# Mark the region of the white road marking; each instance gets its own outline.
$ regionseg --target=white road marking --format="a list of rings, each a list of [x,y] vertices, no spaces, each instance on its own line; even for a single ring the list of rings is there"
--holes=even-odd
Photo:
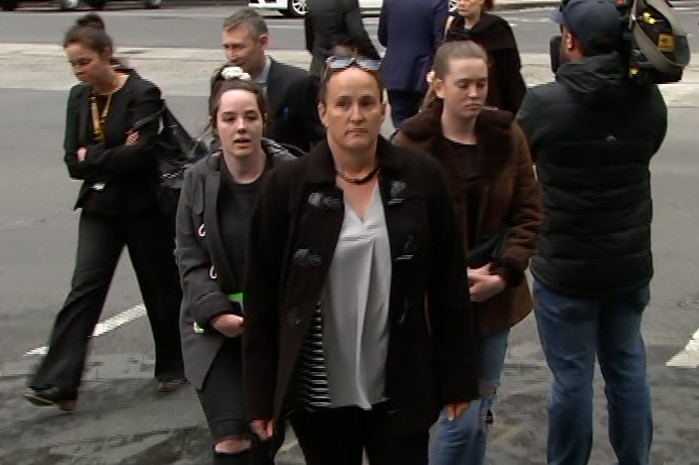
[[[139,304],[135,306],[119,313],[96,325],[92,335],[92,337],[97,337],[120,327],[130,322],[140,318],[146,315],[146,310],[144,304]],[[32,349],[25,353],[25,356],[40,355],[45,355],[49,347],[43,346]]]
[[[695,368],[699,367],[699,328],[697,330],[687,344],[684,349],[671,358],[666,364],[666,366]]]

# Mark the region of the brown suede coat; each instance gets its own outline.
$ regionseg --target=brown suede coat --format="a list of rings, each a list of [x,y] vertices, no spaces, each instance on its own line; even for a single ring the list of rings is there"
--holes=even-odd
[[[507,280],[507,289],[480,305],[479,318],[482,331],[488,333],[509,329],[528,315],[532,308],[532,298],[524,273],[534,252],[542,220],[539,191],[527,142],[523,133],[509,112],[494,110],[483,110],[476,121],[476,133],[479,158],[484,178],[478,225],[467,224],[468,200],[464,183],[459,173],[457,161],[442,133],[440,120],[442,109],[441,100],[436,100],[430,107],[404,122],[394,141],[397,145],[415,148],[425,151],[437,159],[445,169],[455,209],[461,223],[463,242],[467,243],[469,228],[477,228],[476,237],[485,238],[498,232],[504,225],[509,224],[511,229],[501,255],[497,259],[495,265]]]

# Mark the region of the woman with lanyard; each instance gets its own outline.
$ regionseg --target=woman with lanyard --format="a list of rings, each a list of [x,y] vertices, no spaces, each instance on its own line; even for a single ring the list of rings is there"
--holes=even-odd
[[[250,228],[245,295],[245,330],[243,338],[244,393],[253,428],[262,439],[273,439],[273,450],[279,448],[286,418],[290,420],[308,465],[361,465],[364,451],[371,465],[426,465],[429,429],[444,406],[450,418],[458,418],[477,395],[477,354],[476,335],[469,304],[463,249],[443,173],[438,163],[426,155],[394,146],[380,136],[386,105],[377,61],[351,57],[329,59],[321,82],[318,109],[326,130],[326,139],[304,157],[278,167],[267,178],[254,209]]]
[[[266,104],[262,90],[238,67],[229,66],[218,70],[212,82],[209,109],[211,126],[221,147],[187,171],[177,212],[177,257],[184,294],[181,321],[181,334],[187,377],[194,386],[207,419],[213,442],[213,461],[215,465],[271,464],[267,445],[254,440],[243,409],[241,343],[245,317],[242,292],[244,264],[250,212],[266,173],[277,164],[294,158],[285,148],[262,136],[266,117]]]
[[[79,222],[77,258],[70,292],[54,323],[47,354],[30,380],[30,391],[25,394],[27,400],[38,406],[57,405],[64,410],[75,409],[90,337],[99,319],[115,269],[123,249],[126,244],[137,277],[154,337],[156,358],[155,373],[160,391],[169,391],[185,384],[177,318],[181,295],[173,254],[174,238],[170,220],[159,212],[156,197],[158,181],[155,146],[159,123],[154,122],[136,131],[132,130],[134,123],[155,113],[162,107],[160,89],[113,59],[114,46],[99,16],[91,13],[81,18],[66,32],[63,47],[76,76],[81,82],[72,88],[68,99],[64,149],[64,160],[71,178],[83,181],[75,207],[82,209]]]
[[[537,186],[528,146],[523,133],[509,112],[484,108],[489,84],[486,51],[474,42],[460,41],[443,44],[437,51],[434,63],[435,75],[433,85],[437,98],[427,109],[405,121],[394,141],[398,145],[423,150],[439,161],[447,173],[450,191],[461,227],[461,236],[466,250],[471,301],[476,309],[482,335],[480,374],[480,400],[473,402],[467,413],[456,421],[449,421],[448,412],[444,411],[434,431],[430,455],[430,465],[480,465],[484,464],[488,433],[494,418],[492,408],[504,364],[510,329],[532,311],[532,300],[524,272],[534,251],[542,219]]]

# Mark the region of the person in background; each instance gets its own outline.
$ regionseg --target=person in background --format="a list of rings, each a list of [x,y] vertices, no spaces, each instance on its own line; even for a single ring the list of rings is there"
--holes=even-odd
[[[245,402],[255,431],[263,440],[273,437],[277,448],[283,433],[283,421],[289,418],[308,465],[361,465],[364,451],[371,465],[427,465],[428,432],[443,407],[456,420],[478,394],[478,340],[469,300],[463,249],[443,172],[438,163],[425,154],[393,146],[379,135],[386,113],[378,61],[356,58],[329,59],[321,86],[319,110],[328,134],[306,157],[279,166],[267,178],[252,214],[245,292],[245,328],[243,344]]]
[[[40,406],[56,405],[67,411],[75,409],[90,338],[101,314],[114,272],[124,247],[128,249],[145,305],[155,344],[155,374],[160,392],[170,391],[185,384],[177,318],[181,295],[173,253],[174,239],[171,220],[159,211],[157,199],[158,175],[155,149],[159,123],[155,121],[136,131],[132,130],[135,123],[156,113],[163,105],[159,88],[113,58],[115,48],[102,20],[97,14],[91,13],[80,18],[65,34],[63,48],[80,84],[73,86],[68,97],[64,143],[64,160],[71,178],[83,181],[74,207],[81,209],[78,231],[78,249],[70,292],[55,321],[48,345],[48,352],[29,381],[30,391],[24,394],[27,401]]]
[[[486,104],[516,114],[526,93],[526,86],[521,73],[521,59],[513,32],[509,24],[505,19],[489,12],[493,9],[495,0],[458,0],[456,9],[446,22],[445,41],[462,40],[471,40],[483,47],[487,51],[489,58],[489,89]]]
[[[443,44],[437,51],[434,66],[436,99],[428,109],[405,121],[394,141],[397,145],[423,150],[440,162],[447,175],[451,196],[461,227],[461,236],[466,250],[471,301],[476,310],[481,332],[480,396],[460,419],[449,421],[447,412],[443,413],[433,435],[430,453],[430,465],[482,465],[485,461],[488,433],[494,419],[493,404],[505,361],[510,329],[532,312],[532,299],[524,273],[534,252],[542,218],[538,190],[527,142],[521,129],[510,112],[484,108],[488,91],[488,57],[484,49],[470,40]]]
[[[358,0],[307,0],[308,12],[304,18],[306,50],[313,55],[309,73],[319,79],[327,58],[331,56],[334,44],[343,39],[349,40],[365,53],[368,58],[377,60],[381,58],[364,26]]]
[[[653,213],[650,162],[663,143],[667,128],[667,108],[657,85],[640,85],[628,79],[628,62],[619,51],[621,43],[621,15],[614,3],[607,0],[570,0],[563,3],[552,19],[561,26],[561,63],[554,81],[530,89],[517,117],[527,136],[536,165],[546,220],[531,267],[538,334],[553,377],[548,412],[547,464],[583,465],[589,462],[593,439],[593,383],[596,359],[603,375],[608,406],[608,435],[619,464],[649,465],[653,424],[645,345],[641,331],[644,312],[650,298],[650,284],[653,274],[651,227]]]
[[[394,127],[397,131],[404,120],[418,112],[428,86],[424,76],[432,69],[432,63],[435,52],[442,40],[448,13],[448,2],[444,0],[384,0],[379,20],[378,31],[379,42],[386,48],[381,71],[383,81],[386,88],[391,111],[391,119]]]
[[[266,105],[262,91],[240,67],[227,67],[219,71],[209,99],[209,111],[212,126],[220,142],[220,149],[200,161],[187,171],[178,208],[176,254],[184,294],[181,319],[181,333],[186,372],[189,380],[195,387],[208,422],[213,442],[214,465],[271,465],[268,444],[255,441],[245,417],[242,390],[241,336],[244,325],[242,297],[245,250],[250,213],[265,174],[280,162],[294,158],[288,151],[273,141],[262,137],[266,115]]]
[[[302,151],[308,151],[324,134],[324,129],[320,123],[317,113],[317,81],[302,69],[279,62],[266,53],[270,40],[269,30],[262,16],[252,8],[241,8],[224,21],[222,43],[228,64],[240,67],[263,89],[268,105],[267,123],[265,129],[265,136],[278,142],[296,147]]]

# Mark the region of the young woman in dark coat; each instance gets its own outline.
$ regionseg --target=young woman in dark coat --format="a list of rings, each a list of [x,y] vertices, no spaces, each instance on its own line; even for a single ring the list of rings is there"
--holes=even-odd
[[[475,328],[469,303],[463,249],[442,169],[430,156],[391,145],[379,135],[386,113],[377,61],[351,58],[329,59],[321,86],[319,113],[327,129],[326,138],[305,157],[280,166],[267,177],[252,215],[245,293],[245,330],[243,335],[244,389],[249,417],[260,438],[274,440],[274,450],[280,445],[284,419],[290,419],[308,465],[361,465],[364,451],[371,465],[427,465],[428,432],[443,407],[451,418],[458,418],[477,395],[477,349]]]
[[[75,408],[90,337],[99,319],[115,269],[125,245],[128,249],[141,291],[154,337],[156,357],[155,374],[162,392],[185,385],[177,319],[181,294],[173,253],[174,237],[171,219],[160,213],[157,204],[158,175],[156,162],[155,141],[158,130],[157,121],[134,132],[134,123],[155,113],[162,107],[160,90],[133,70],[119,65],[113,58],[114,46],[99,15],[89,13],[66,32],[63,46],[74,73],[81,82],[72,88],[68,99],[64,148],[64,160],[71,178],[83,181],[75,207],[82,209],[79,222],[77,258],[70,292],[56,319],[49,342],[49,351],[30,380],[30,390],[24,396],[37,406],[57,405],[65,411]]]
[[[445,41],[464,40],[471,40],[484,48],[489,55],[489,87],[486,104],[516,114],[526,93],[526,86],[521,73],[521,59],[513,32],[508,22],[500,16],[490,13],[494,5],[494,0],[458,0],[455,12],[448,18],[445,33]]]
[[[271,464],[268,445],[255,442],[244,413],[242,391],[241,340],[245,317],[242,294],[244,263],[250,213],[265,174],[280,162],[294,158],[287,150],[273,141],[262,137],[266,114],[266,104],[262,89],[238,67],[229,66],[218,70],[213,82],[209,105],[211,124],[221,148],[197,163],[187,171],[178,208],[176,253],[184,294],[181,319],[181,334],[187,377],[194,386],[208,422],[213,444],[213,465],[256,465]]]

